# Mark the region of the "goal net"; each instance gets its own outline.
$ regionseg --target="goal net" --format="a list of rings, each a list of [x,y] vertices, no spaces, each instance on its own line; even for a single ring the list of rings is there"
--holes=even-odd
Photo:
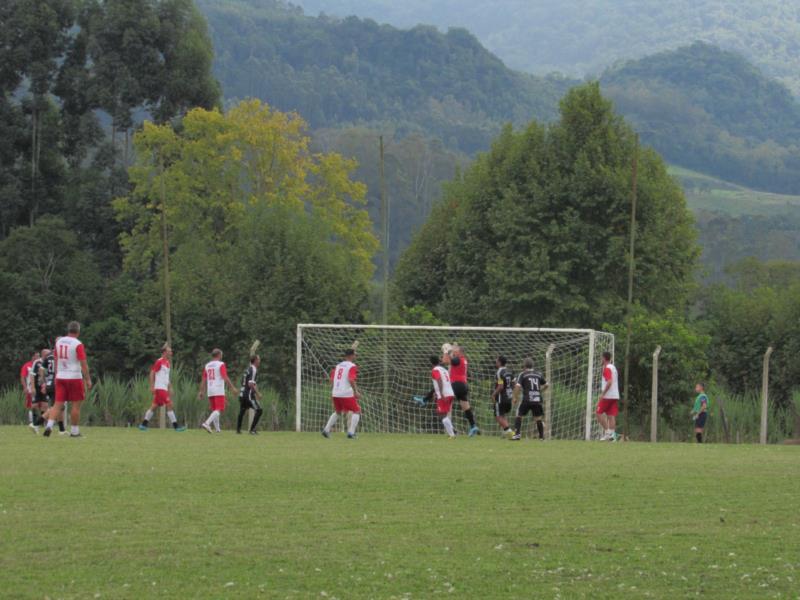
[[[601,384],[602,352],[614,352],[614,335],[592,330],[567,329],[353,325],[302,324],[297,326],[296,431],[320,431],[332,412],[330,373],[347,349],[357,340],[358,385],[361,395],[362,418],[358,428],[363,432],[437,433],[443,430],[433,402],[418,403],[413,396],[424,396],[432,389],[430,356],[440,355],[444,342],[462,346],[469,365],[469,399],[482,434],[499,434],[490,397],[496,382],[495,360],[499,354],[505,356],[515,376],[521,371],[523,360],[529,356],[550,385],[543,395],[546,437],[557,439],[590,439],[595,431],[593,412]],[[453,408],[453,423],[460,432],[466,431],[466,422],[457,401]],[[523,424],[529,436],[534,426],[529,416]]]

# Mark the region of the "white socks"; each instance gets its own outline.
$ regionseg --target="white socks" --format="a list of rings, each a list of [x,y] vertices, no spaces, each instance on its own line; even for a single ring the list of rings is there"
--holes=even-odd
[[[34,411],[30,410],[28,412],[28,420],[29,424],[33,424],[33,412]]]
[[[353,413],[351,417],[350,424],[349,435],[355,435],[355,432],[360,419],[360,413]]]
[[[149,421],[151,420],[154,415],[154,412],[151,410],[153,409],[148,409],[145,414],[144,420]]]
[[[220,422],[219,420],[220,412],[215,410],[210,415],[204,424],[209,427],[213,424],[216,431],[220,431]]]
[[[47,429],[52,429],[52,428],[55,424],[55,420],[51,419],[48,419],[46,426]]]
[[[169,419],[171,424],[177,423],[177,419],[175,415],[174,411],[167,411],[167,415]]]
[[[79,427],[74,425],[72,426],[71,427],[71,435],[78,435],[79,433]]]
[[[442,422],[449,436],[454,436],[455,434],[453,426],[451,420],[449,416],[442,418]]]
[[[334,427],[337,422],[338,418],[338,415],[335,411],[330,417],[324,429],[325,433],[330,433],[331,429]]]

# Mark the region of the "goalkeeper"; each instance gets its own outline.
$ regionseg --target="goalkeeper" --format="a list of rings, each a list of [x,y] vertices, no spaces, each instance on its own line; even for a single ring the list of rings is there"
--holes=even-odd
[[[255,355],[250,357],[250,365],[242,376],[239,398],[240,405],[240,409],[237,420],[237,434],[241,434],[242,425],[245,414],[249,409],[253,409],[255,413],[249,432],[252,436],[258,434],[257,427],[258,423],[263,413],[263,410],[259,402],[261,395],[258,390],[256,381],[257,373],[260,363],[260,356]]]

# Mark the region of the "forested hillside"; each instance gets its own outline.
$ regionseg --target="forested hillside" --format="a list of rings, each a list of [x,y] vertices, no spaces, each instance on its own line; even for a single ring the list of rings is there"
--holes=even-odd
[[[628,60],[702,40],[740,52],[771,75],[779,78],[796,92],[800,91],[800,4],[794,0],[545,0],[500,0],[493,2],[478,0],[403,0],[297,0],[311,15],[322,11],[330,15],[344,16],[354,14],[405,27],[427,22],[443,29],[455,26],[465,27],[476,34],[487,47],[514,68],[536,73],[561,72],[579,77],[600,72],[620,60]]]
[[[549,120],[555,117],[557,101],[574,82],[558,78],[542,78],[510,70],[496,57],[486,50],[472,34],[459,28],[444,34],[427,25],[404,30],[353,17],[341,20],[309,17],[277,0],[201,0],[197,3],[207,16],[216,54],[214,70],[229,100],[251,97],[262,98],[281,110],[298,110],[313,128],[390,123],[400,134],[419,132],[442,139],[451,148],[470,153],[485,149],[507,120],[520,125],[533,118]]]
[[[690,46],[632,61],[606,72],[601,79],[604,92],[615,101],[618,110],[636,126],[645,142],[652,145],[672,163],[756,188],[777,192],[797,193],[800,189],[800,103],[785,86],[767,77],[741,56],[703,43],[696,43]]]

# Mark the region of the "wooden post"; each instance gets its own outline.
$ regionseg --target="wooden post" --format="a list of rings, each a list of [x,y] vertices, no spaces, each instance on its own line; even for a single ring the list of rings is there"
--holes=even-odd
[[[770,357],[773,351],[773,347],[769,346],[765,353],[763,360],[762,387],[761,425],[760,436],[760,444],[767,444],[768,413],[768,402],[769,380],[769,363]]]
[[[624,439],[628,439],[628,407],[630,402],[629,389],[630,345],[632,333],[633,303],[633,291],[635,268],[636,209],[637,203],[638,162],[639,144],[638,133],[635,137],[634,153],[632,164],[631,209],[628,286],[627,309],[627,327],[625,347],[624,378],[624,427],[623,431]]]
[[[653,354],[652,378],[651,399],[651,416],[650,439],[651,443],[657,442],[658,407],[658,367],[660,354],[662,349],[660,345],[658,345]]]

